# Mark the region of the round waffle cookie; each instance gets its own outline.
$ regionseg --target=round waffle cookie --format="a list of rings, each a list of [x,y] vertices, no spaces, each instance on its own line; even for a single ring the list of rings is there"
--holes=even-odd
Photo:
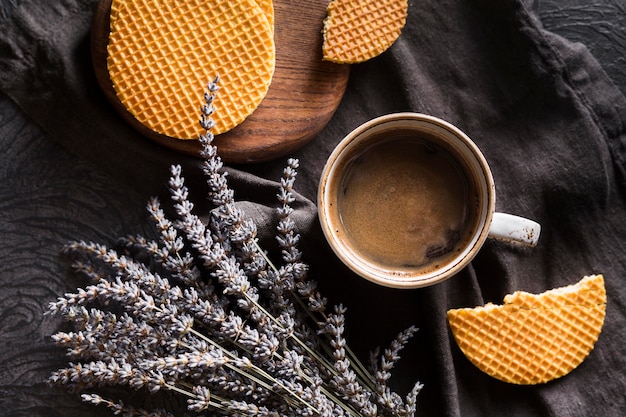
[[[263,11],[267,19],[269,24],[272,31],[273,33],[274,27],[274,23],[275,19],[274,12],[274,5],[273,0],[256,0],[257,3]]]
[[[213,116],[215,123],[214,134],[223,133],[238,125],[257,108],[267,93],[275,67],[275,50],[272,27],[268,21],[267,14],[254,0],[213,0],[209,3],[198,0],[175,1],[171,0],[114,0],[111,5],[110,32],[107,50],[107,66],[110,79],[119,101],[138,122],[155,132],[176,139],[196,139],[201,132],[198,120],[199,108],[207,81],[220,76],[220,92],[215,102],[218,111]]]
[[[390,47],[400,35],[406,21],[408,10],[408,0],[389,0],[371,1],[349,0],[334,0],[327,6],[327,16],[324,22],[323,33],[324,37],[323,48],[323,59],[337,63],[360,63],[379,55]]]
[[[606,294],[602,275],[586,276],[576,284],[536,294],[519,291],[505,297],[503,305],[488,304],[481,307],[448,310],[447,316],[455,340],[468,359],[482,371],[504,382],[527,385],[544,383],[563,376],[575,369],[589,354],[597,341],[603,325],[606,308]]]

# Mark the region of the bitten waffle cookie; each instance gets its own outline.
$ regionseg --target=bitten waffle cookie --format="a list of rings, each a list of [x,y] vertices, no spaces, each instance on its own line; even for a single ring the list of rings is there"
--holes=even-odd
[[[218,111],[212,116],[215,122],[214,134],[226,132],[239,124],[255,110],[267,93],[275,67],[275,50],[272,28],[265,13],[254,0],[149,0],[114,0],[111,9],[111,28],[107,52],[108,72],[119,101],[140,123],[157,133],[177,139],[196,139],[201,131],[197,120],[206,82],[220,75],[220,93],[215,102]]]
[[[486,373],[505,382],[517,384],[535,384],[544,383],[567,374],[579,365],[588,355],[595,345],[603,325],[606,307],[606,294],[602,275],[586,276],[576,284],[547,291],[540,294],[531,294],[519,291],[505,297],[503,305],[488,304],[482,307],[449,310],[447,316],[454,337],[462,351],[473,364]]]
[[[357,63],[365,61],[379,55],[390,47],[400,35],[405,24],[408,10],[408,0],[389,0],[371,1],[349,0],[334,0],[327,6],[327,16],[324,21],[323,34],[323,59],[337,63]]]

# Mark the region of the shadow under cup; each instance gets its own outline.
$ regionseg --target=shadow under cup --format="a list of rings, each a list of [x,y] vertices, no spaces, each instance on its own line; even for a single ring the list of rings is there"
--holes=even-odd
[[[486,161],[479,149],[463,132],[446,122],[430,116],[412,113],[400,113],[380,117],[360,126],[343,139],[336,147],[323,170],[318,197],[319,216],[323,231],[332,249],[343,262],[359,275],[381,285],[400,288],[414,288],[430,285],[448,278],[457,273],[470,262],[487,237],[495,205],[495,194],[492,176]]]

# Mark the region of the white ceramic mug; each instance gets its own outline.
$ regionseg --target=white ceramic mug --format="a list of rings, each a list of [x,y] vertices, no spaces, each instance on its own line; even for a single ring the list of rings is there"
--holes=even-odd
[[[522,217],[495,212],[495,187],[492,174],[485,158],[474,142],[458,128],[438,118],[418,113],[396,113],[376,118],[355,129],[340,142],[329,157],[321,177],[318,196],[318,212],[322,229],[333,251],[352,270],[363,277],[381,285],[398,288],[416,288],[438,283],[456,274],[472,260],[488,237],[534,247],[540,235],[540,224]]]

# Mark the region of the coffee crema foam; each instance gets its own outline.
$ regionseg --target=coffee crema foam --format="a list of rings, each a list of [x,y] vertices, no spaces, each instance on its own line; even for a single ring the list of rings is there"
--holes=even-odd
[[[385,268],[409,269],[426,272],[452,259],[471,237],[473,229],[474,210],[471,197],[474,193],[463,168],[448,151],[434,144],[425,137],[416,137],[414,132],[411,137],[396,133],[393,138],[379,140],[355,156],[346,168],[337,198],[338,210],[347,235],[357,252]]]

